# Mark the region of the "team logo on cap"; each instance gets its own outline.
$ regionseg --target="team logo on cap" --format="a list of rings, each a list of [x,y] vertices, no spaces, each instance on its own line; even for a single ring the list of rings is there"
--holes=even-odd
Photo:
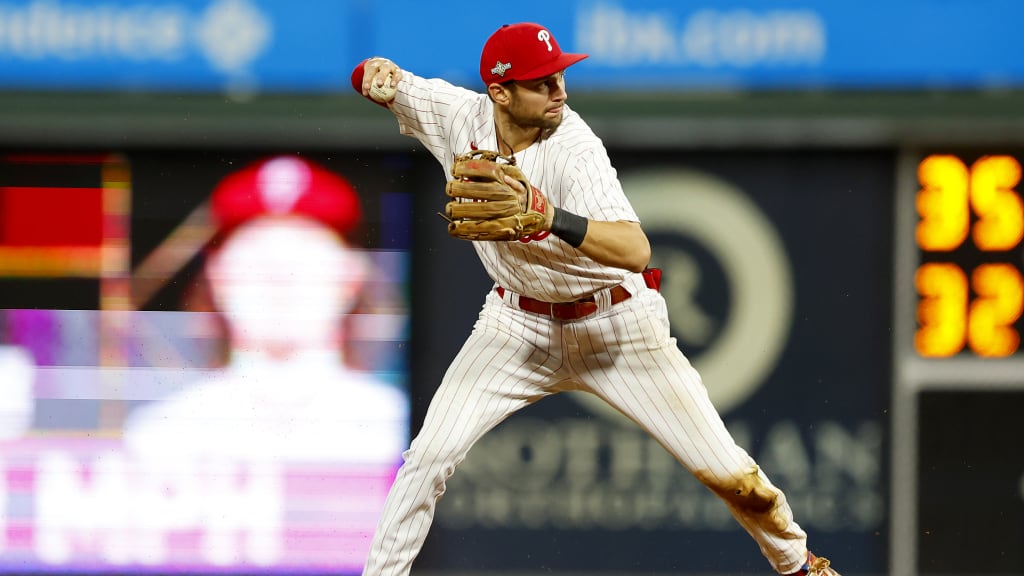
[[[490,71],[491,73],[500,77],[504,77],[506,71],[507,71],[512,67],[512,63],[502,63],[499,59],[494,66]]]
[[[548,53],[553,51],[553,47],[551,43],[551,36],[547,30],[543,30],[543,29],[538,32],[537,37],[538,41],[546,43]]]

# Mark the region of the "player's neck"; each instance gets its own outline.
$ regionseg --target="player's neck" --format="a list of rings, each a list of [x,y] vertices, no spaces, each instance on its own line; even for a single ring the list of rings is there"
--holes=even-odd
[[[509,155],[513,155],[528,148],[540,138],[542,128],[531,126],[521,126],[514,123],[507,115],[495,114],[495,129],[500,153]]]

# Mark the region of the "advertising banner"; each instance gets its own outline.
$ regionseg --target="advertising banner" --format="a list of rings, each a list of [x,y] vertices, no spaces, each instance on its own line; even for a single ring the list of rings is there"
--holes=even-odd
[[[663,268],[663,290],[677,343],[692,361],[735,437],[786,495],[814,550],[829,557],[845,573],[884,573],[887,565],[888,453],[886,408],[890,395],[889,334],[893,157],[885,152],[782,151],[776,152],[649,152],[610,150],[622,183],[652,243],[653,265]],[[725,505],[640,429],[589,394],[570,392],[546,398],[520,412],[483,437],[451,478],[418,567],[443,571],[567,571],[593,573],[657,573],[729,574],[770,570],[754,542],[734,520]],[[456,261],[470,279],[480,272],[472,254],[461,253],[461,243],[442,238],[431,261]],[[467,333],[453,333],[451,322],[438,322],[432,350],[458,345]],[[482,280],[478,293],[449,297],[481,303],[489,284]],[[448,296],[433,294],[434,310],[447,306]]]
[[[480,51],[487,36],[514,16],[507,10],[466,10],[464,3],[406,0],[378,3],[353,0],[112,0],[100,3],[59,0],[1,0],[0,5],[0,90],[42,90],[224,92],[347,93],[351,67],[368,56],[385,55],[418,75],[443,77],[461,85],[477,86]],[[699,0],[578,0],[554,3],[538,0],[521,0],[515,4],[515,20],[538,22],[550,28],[565,50],[590,54],[590,58],[573,69],[572,87],[584,90],[909,89],[1004,88],[1024,85],[1024,63],[1012,43],[1024,6],[1011,0],[905,0],[775,1],[754,3]]]

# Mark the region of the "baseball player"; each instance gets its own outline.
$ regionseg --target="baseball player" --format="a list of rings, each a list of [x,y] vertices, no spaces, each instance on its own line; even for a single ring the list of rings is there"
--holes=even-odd
[[[390,492],[363,576],[406,576],[425,539],[446,482],[476,441],[508,416],[541,398],[570,389],[596,394],[644,429],[726,504],[738,522],[751,534],[774,569],[780,574],[837,575],[826,560],[808,552],[806,534],[795,521],[785,497],[744,450],[737,446],[710,400],[698,374],[671,337],[665,302],[658,290],[659,272],[647,269],[651,248],[600,140],[566,102],[565,69],[588,56],[563,52],[552,33],[534,22],[502,26],[484,43],[479,70],[486,90],[482,95],[438,79],[422,79],[381,56],[362,61],[352,72],[353,89],[388,108],[397,118],[401,133],[414,137],[440,162],[448,176],[450,234],[471,240],[493,284],[470,336],[446,372]],[[511,190],[518,201],[515,215],[486,202],[463,202],[499,197],[499,189]],[[481,214],[489,208],[500,216]]]

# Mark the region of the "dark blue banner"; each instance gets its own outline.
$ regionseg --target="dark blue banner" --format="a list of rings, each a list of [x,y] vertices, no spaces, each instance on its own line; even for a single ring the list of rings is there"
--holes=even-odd
[[[643,154],[611,151],[623,185],[652,242],[653,264],[664,269],[663,291],[678,344],[692,361],[737,440],[785,492],[813,550],[830,558],[842,573],[883,574],[888,564],[888,437],[886,412],[891,396],[890,309],[892,155],[881,152],[667,152]],[[443,571],[542,571],[721,574],[770,572],[754,541],[734,522],[725,505],[645,433],[591,395],[568,392],[536,403],[483,437],[450,480],[419,568]],[[433,293],[421,296],[420,326],[433,326],[430,352],[440,369],[470,330],[457,328],[441,311],[477,308],[488,285],[482,281],[478,294],[451,294],[451,276],[439,268]],[[444,238],[431,247],[427,265],[458,262],[460,278],[480,270],[472,254],[461,253],[464,244]]]

